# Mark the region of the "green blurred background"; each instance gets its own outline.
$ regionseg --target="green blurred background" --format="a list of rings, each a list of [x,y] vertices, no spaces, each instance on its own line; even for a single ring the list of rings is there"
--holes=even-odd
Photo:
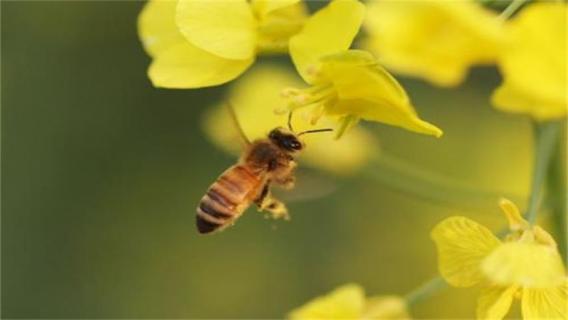
[[[194,225],[194,208],[209,184],[236,159],[213,148],[199,128],[203,110],[224,98],[227,87],[196,90],[161,90],[151,87],[145,73],[149,60],[138,41],[135,22],[143,2],[2,2],[2,302],[2,315],[7,318],[278,318],[310,299],[349,281],[362,284],[369,294],[404,294],[436,274],[436,253],[428,234],[435,224],[448,215],[464,214],[497,229],[504,224],[495,202],[500,194],[513,195],[523,208],[531,159],[530,123],[526,118],[497,113],[487,103],[491,91],[500,81],[494,68],[475,69],[466,84],[455,90],[440,90],[421,82],[400,77],[423,118],[443,128],[446,134],[440,140],[378,125],[368,127],[378,135],[384,153],[404,159],[420,170],[430,171],[481,191],[481,198],[447,194],[448,198],[462,201],[433,201],[385,182],[380,167],[373,173],[373,166],[352,178],[329,177],[338,189],[327,197],[289,204],[293,218],[290,222],[268,221],[252,210],[241,218],[235,227],[214,236],[197,236]],[[412,309],[415,317],[472,317],[475,309],[475,289],[448,289]]]

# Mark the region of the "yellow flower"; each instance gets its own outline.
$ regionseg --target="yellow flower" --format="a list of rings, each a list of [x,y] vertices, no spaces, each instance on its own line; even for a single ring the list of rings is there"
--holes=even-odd
[[[162,0],[150,0],[141,12],[138,22],[138,31],[144,47],[153,60],[148,71],[148,75],[155,87],[176,88],[197,88],[218,85],[229,81],[237,77],[250,67],[259,53],[287,52],[289,37],[300,30],[306,17],[305,5],[298,0],[254,0],[250,2],[243,0],[222,1]]]
[[[539,226],[532,226],[521,216],[517,207],[509,200],[502,200],[500,205],[509,222],[509,232],[504,241],[500,240],[485,227],[465,217],[450,217],[438,224],[432,231],[432,237],[438,248],[440,273],[449,284],[458,287],[468,287],[478,284],[483,286],[478,302],[478,319],[501,319],[507,314],[514,299],[518,297],[521,301],[522,312],[525,319],[566,319],[568,315],[568,280],[556,244],[551,236]]]
[[[261,67],[254,68],[230,89],[228,99],[234,107],[239,121],[245,133],[249,139],[264,138],[270,130],[276,127],[287,125],[287,115],[278,115],[273,112],[281,101],[280,92],[283,87],[300,84],[300,80],[291,72],[284,68],[268,64]],[[332,133],[305,134],[302,138],[306,144],[306,148],[301,157],[302,163],[339,174],[347,174],[352,173],[367,163],[370,158],[378,153],[378,143],[371,134],[362,128],[355,128],[338,141],[334,139]],[[226,151],[237,153],[241,152],[240,136],[224,103],[207,112],[204,123],[204,129],[213,142]],[[293,129],[297,132],[309,129],[314,129],[309,122],[308,113],[304,110],[299,110],[293,114],[292,122]],[[319,127],[336,127],[334,122],[324,117]]]
[[[289,318],[294,320],[317,319],[400,319],[410,319],[408,314],[406,302],[403,298],[396,296],[382,296],[366,298],[363,289],[359,286],[355,284],[348,284],[338,288],[327,295],[314,299],[303,306],[290,312]]]
[[[566,116],[567,112],[568,87],[567,80],[567,25],[568,5],[564,2],[543,2],[529,5],[523,10],[507,26],[508,41],[499,59],[499,67],[504,79],[503,83],[495,91],[492,98],[492,102],[498,109],[509,112],[527,114],[540,121],[562,118]]]
[[[374,1],[370,2],[365,27],[370,36],[364,42],[364,47],[377,54],[378,58],[387,68],[401,74],[422,78],[436,85],[447,87],[459,85],[463,81],[472,65],[493,63],[497,57],[502,36],[502,24],[495,13],[482,7],[478,1],[387,1]]]
[[[293,110],[303,107],[312,106],[312,122],[316,123],[322,115],[332,116],[341,122],[341,129],[337,132],[338,136],[361,119],[385,123],[421,133],[440,136],[443,132],[433,125],[420,119],[417,115],[405,91],[400,85],[385,69],[381,67],[370,53],[358,50],[348,50],[361,25],[365,12],[365,5],[355,0],[335,0],[309,18],[301,32],[290,39],[290,53],[297,70],[310,87],[305,89],[289,88],[283,92],[288,101],[288,109]]]

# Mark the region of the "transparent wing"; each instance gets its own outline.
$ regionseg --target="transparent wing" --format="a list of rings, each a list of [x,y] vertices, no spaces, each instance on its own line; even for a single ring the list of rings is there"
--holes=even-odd
[[[338,183],[334,178],[314,170],[306,169],[298,169],[296,172],[296,180],[295,187],[290,190],[284,190],[276,186],[272,186],[272,192],[280,199],[284,202],[301,202],[324,198],[334,193],[338,188]]]

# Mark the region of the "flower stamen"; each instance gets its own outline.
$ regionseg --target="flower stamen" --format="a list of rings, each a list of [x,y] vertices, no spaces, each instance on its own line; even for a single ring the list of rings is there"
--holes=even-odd
[[[332,102],[336,100],[336,94],[335,90],[331,84],[327,84],[323,85],[317,85],[304,89],[290,88],[282,89],[281,96],[287,99],[288,112],[296,109],[313,105],[320,105],[324,108],[332,104]],[[315,114],[317,114],[321,111],[322,115],[324,110],[318,110]],[[316,117],[316,123],[319,117]]]

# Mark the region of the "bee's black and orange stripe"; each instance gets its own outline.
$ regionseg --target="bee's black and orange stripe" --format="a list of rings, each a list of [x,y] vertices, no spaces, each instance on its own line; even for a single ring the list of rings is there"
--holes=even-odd
[[[196,224],[198,231],[203,234],[215,231],[231,223],[242,214],[250,204],[261,186],[263,179],[242,164],[238,164],[225,171],[209,189],[205,195],[201,200],[197,209]]]

